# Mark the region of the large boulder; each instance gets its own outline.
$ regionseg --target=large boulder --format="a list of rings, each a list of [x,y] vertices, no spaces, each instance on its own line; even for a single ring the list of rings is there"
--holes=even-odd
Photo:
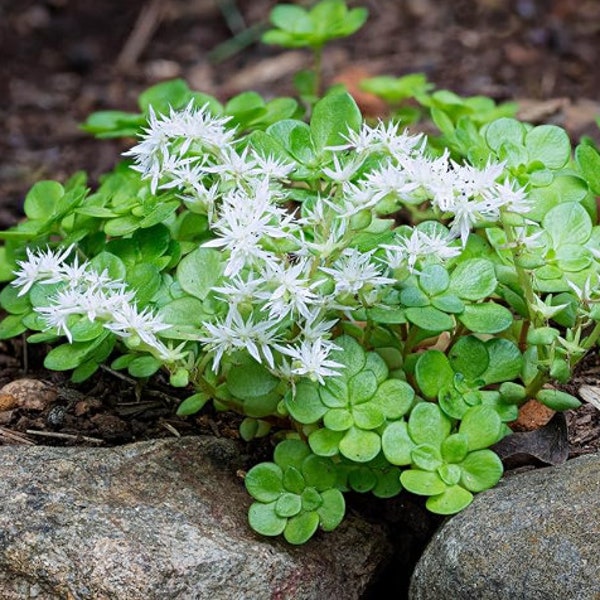
[[[600,455],[594,454],[573,459],[559,466],[524,472],[506,478],[498,487],[478,495],[471,506],[447,521],[433,537],[414,570],[409,593],[410,600],[438,600],[445,598],[456,600],[595,600],[600,599]]]
[[[112,449],[0,446],[0,596],[3,600],[42,599],[192,600],[201,598],[269,600],[333,598],[360,599],[380,566],[393,551],[382,527],[350,514],[335,532],[318,534],[305,546],[294,547],[281,540],[261,538],[249,529],[246,513],[251,500],[245,490],[239,470],[246,468],[241,447],[233,441],[208,437],[193,437],[137,443]]]

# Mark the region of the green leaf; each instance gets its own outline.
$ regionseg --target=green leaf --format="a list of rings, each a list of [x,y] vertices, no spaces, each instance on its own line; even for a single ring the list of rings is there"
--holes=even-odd
[[[427,295],[432,296],[443,293],[449,287],[450,279],[447,270],[440,265],[430,265],[423,269],[419,277],[419,284],[421,288]]]
[[[214,286],[215,286],[221,277],[223,270],[222,257],[219,251],[208,248],[200,247],[184,257],[179,264],[176,271],[176,277],[183,290],[203,301]]]
[[[443,413],[437,404],[426,402],[421,402],[414,407],[410,415],[408,423],[408,431],[413,441],[417,444],[427,444],[440,445],[449,434],[451,429],[451,421]]]
[[[435,514],[446,515],[450,515],[458,513],[468,506],[473,501],[473,495],[468,491],[459,485],[452,485],[446,489],[443,493],[428,498],[425,504],[427,510]]]
[[[581,406],[581,402],[575,397],[570,394],[554,389],[542,389],[537,393],[536,398],[538,401],[547,406],[553,410],[560,411],[575,409]]]
[[[446,355],[442,352],[438,350],[428,350],[421,354],[416,363],[415,368],[415,375],[417,383],[422,394],[428,398],[435,398],[442,388],[451,384],[454,376],[454,372]]]
[[[248,518],[250,527],[259,534],[266,536],[277,536],[283,532],[288,520],[277,515],[275,511],[275,501],[268,504],[260,502],[254,502],[250,507],[248,513]]]
[[[352,404],[357,404],[365,402],[372,398],[376,391],[378,386],[378,383],[374,373],[369,370],[363,370],[347,380],[348,382],[348,396]]]
[[[137,303],[142,306],[150,302],[159,289],[161,284],[161,277],[159,269],[153,265],[145,263],[141,263],[136,265],[127,272],[127,282],[129,286],[135,293]]]
[[[304,441],[293,439],[287,439],[280,442],[276,447],[274,451],[274,462],[283,469],[287,469],[289,467],[295,467],[300,470],[305,459],[311,454],[308,446]]]
[[[459,427],[459,434],[463,436],[467,439],[468,447],[469,451],[482,449],[493,445],[501,439],[503,430],[503,424],[497,412],[489,406],[480,405],[469,408],[464,415]]]
[[[479,258],[472,258],[459,263],[451,275],[450,290],[459,297],[469,300],[475,301],[483,299],[493,294],[496,288],[497,284],[493,263],[487,259]]]
[[[366,466],[361,466],[351,470],[348,476],[348,483],[353,490],[362,493],[369,492],[377,485],[377,477],[372,469]]]
[[[135,357],[128,365],[128,371],[131,376],[139,378],[143,378],[150,377],[159,370],[163,363],[158,359],[149,355]]]
[[[385,417],[382,411],[376,403],[371,402],[367,402],[362,404],[354,406],[352,410],[352,414],[354,419],[354,424],[361,429],[371,430],[377,428],[384,423]]]
[[[506,330],[513,322],[513,315],[506,307],[492,302],[485,302],[483,303],[466,305],[463,314],[462,312],[457,318],[471,331],[478,333],[493,334]]]
[[[287,492],[283,492],[275,502],[275,513],[279,516],[284,518],[296,516],[302,510],[302,502],[300,497],[298,494]]]
[[[205,392],[198,392],[183,400],[179,405],[176,412],[177,416],[183,417],[195,414],[201,410],[211,398]]]
[[[274,7],[269,16],[269,20],[274,26],[291,33],[310,33],[313,29],[313,24],[306,10],[300,6],[289,4],[281,4]]]
[[[302,513],[289,519],[284,529],[283,534],[286,541],[291,544],[296,545],[301,545],[310,539],[316,531],[319,525],[320,520],[317,512],[312,511]]]
[[[416,326],[428,331],[435,332],[439,332],[451,330],[455,324],[453,318],[449,315],[431,306],[423,307],[410,307],[405,310],[405,314],[408,320]]]
[[[412,450],[411,455],[412,463],[416,468],[428,471],[435,471],[442,465],[442,461],[440,451],[436,446],[429,444],[420,444]]]
[[[348,143],[344,137],[351,130],[358,131],[362,122],[362,115],[355,101],[349,93],[337,93],[327,95],[315,104],[310,122],[310,129],[312,138],[318,151],[328,146],[334,146]]]
[[[363,463],[373,459],[379,452],[381,448],[381,439],[379,435],[372,431],[366,431],[353,426],[343,437],[339,444],[339,450],[342,455],[355,462]]]
[[[167,113],[171,107],[175,109],[181,108],[188,103],[192,96],[191,91],[185,81],[181,79],[175,79],[163,82],[155,85],[142,92],[138,98],[138,104],[143,113],[147,113],[151,106],[156,113]]]
[[[499,481],[503,473],[503,465],[499,457],[492,450],[484,449],[469,453],[465,459],[459,464],[462,470],[461,485],[471,492],[479,492],[494,487]]]
[[[400,481],[406,490],[414,494],[428,496],[437,495],[443,493],[447,487],[437,473],[413,469],[409,469],[402,472],[400,476]]]
[[[416,445],[411,438],[408,432],[408,427],[405,420],[390,422],[386,427],[382,435],[382,448],[384,456],[391,464],[401,466],[411,464],[412,460],[411,455],[412,450]]]
[[[346,431],[354,424],[354,420],[351,410],[344,408],[332,408],[326,412],[323,418],[323,424],[329,429],[335,431]]]
[[[144,125],[145,121],[142,115],[138,114],[114,110],[106,110],[92,113],[80,127],[82,130],[92,134],[98,138],[134,137],[139,130]]]
[[[321,419],[328,409],[322,402],[317,388],[314,384],[307,382],[300,382],[296,387],[296,393],[289,392],[285,398],[285,407],[293,418],[299,422],[305,424],[314,423]]]
[[[485,343],[475,336],[468,335],[460,337],[456,343],[451,348],[448,354],[449,362],[453,370],[457,373],[461,373],[468,381],[472,381],[484,373],[489,365],[489,356]]]
[[[447,437],[443,442],[441,446],[441,454],[444,460],[448,463],[458,463],[465,459],[469,451],[468,444],[468,439],[464,434],[456,433]]]
[[[265,368],[260,363],[252,362],[253,363],[232,366],[227,375],[227,387],[231,394],[241,399],[259,397],[271,393],[277,386],[280,381]]]
[[[482,379],[488,384],[514,380],[520,374],[523,363],[523,358],[517,346],[512,342],[503,338],[494,338],[486,341],[486,347],[489,357],[489,366],[482,375]]]
[[[41,181],[34,184],[27,194],[24,203],[24,212],[29,219],[49,220],[56,212],[57,205],[65,193],[62,185],[55,181]]]
[[[275,502],[284,491],[282,480],[283,480],[283,471],[276,463],[266,462],[260,463],[254,466],[248,471],[244,480],[246,489],[252,497],[261,502]]]
[[[320,520],[321,528],[325,531],[331,531],[339,525],[343,519],[345,512],[345,502],[343,494],[338,489],[329,489],[321,492],[322,504],[317,510]]]
[[[296,494],[301,494],[306,486],[305,480],[300,470],[294,466],[289,465],[284,469],[283,476],[283,485],[285,489]]]
[[[584,244],[590,238],[592,231],[592,222],[590,217],[586,210],[578,203],[571,202],[557,205],[548,212],[542,221],[542,225],[552,238],[555,248],[565,244]]]
[[[339,454],[339,445],[346,432],[342,431],[335,431],[323,428],[312,431],[308,439],[311,450],[317,455],[325,457],[331,457]]]
[[[559,169],[567,163],[570,157],[571,149],[571,145],[568,135],[564,129],[554,125],[544,124],[535,127],[528,132],[525,137],[525,145],[529,155],[530,162],[537,161],[542,163],[547,167],[551,169]]]
[[[410,409],[413,403],[415,396],[415,391],[407,382],[397,379],[386,379],[378,388],[370,403],[376,404],[387,419],[398,419],[407,413]]]
[[[8,339],[19,335],[27,330],[27,328],[23,323],[23,314],[18,315],[9,315],[0,321],[0,339]]]
[[[441,389],[438,395],[438,403],[443,412],[448,416],[455,419],[461,419],[470,406],[466,401],[464,395],[452,384]]]
[[[500,118],[490,123],[485,130],[485,135],[486,141],[490,148],[497,152],[503,145],[509,143],[518,147],[523,145],[526,131],[525,126],[515,119],[509,118]]]
[[[127,272],[124,262],[120,258],[113,254],[104,251],[93,257],[90,261],[90,266],[98,273],[102,273],[106,271],[106,274],[114,281],[125,280]]]
[[[591,190],[596,196],[600,196],[600,155],[597,150],[590,145],[582,143],[578,145],[575,151],[575,159],[581,171]]]
[[[101,341],[101,337],[89,342],[76,342],[72,344],[66,343],[51,349],[44,359],[44,367],[51,370],[61,371],[74,369],[85,361],[86,357],[96,348]]]
[[[339,347],[339,350],[334,350],[331,354],[331,358],[345,365],[342,373],[344,377],[348,379],[361,371],[364,367],[366,363],[366,353],[356,339],[349,335],[342,335],[334,340],[335,345]]]

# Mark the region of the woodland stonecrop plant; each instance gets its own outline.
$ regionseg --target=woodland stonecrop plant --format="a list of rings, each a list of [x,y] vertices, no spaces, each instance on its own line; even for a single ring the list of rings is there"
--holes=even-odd
[[[395,121],[365,122],[352,97],[335,87],[311,107],[309,118],[292,98],[264,101],[257,93],[245,92],[224,105],[176,80],[153,87],[140,96],[140,115],[115,111],[93,114],[83,127],[100,137],[137,136],[138,140],[93,192],[81,173],[64,184],[45,180],[34,185],[24,201],[25,220],[0,235],[1,305],[7,315],[0,324],[0,337],[6,339],[26,333],[28,342],[50,344],[44,366],[56,370],[72,370],[73,381],[84,381],[105,363],[143,381],[162,370],[174,385],[191,393],[178,407],[178,415],[193,415],[211,402],[217,410],[233,410],[245,415],[239,432],[244,440],[272,435],[275,461],[257,464],[244,480],[254,500],[249,512],[250,527],[267,537],[281,534],[292,544],[305,543],[318,529],[333,530],[345,516],[344,492],[355,491],[388,498],[405,490],[425,497],[429,511],[453,515],[501,479],[504,467],[492,447],[510,432],[520,405],[532,397],[558,411],[577,407],[580,401],[560,389],[600,337],[600,233],[595,197],[600,194],[600,155],[588,139],[573,151],[566,132],[553,124],[535,126],[505,117],[489,121],[462,115],[458,120],[437,108],[438,137],[412,133]]]

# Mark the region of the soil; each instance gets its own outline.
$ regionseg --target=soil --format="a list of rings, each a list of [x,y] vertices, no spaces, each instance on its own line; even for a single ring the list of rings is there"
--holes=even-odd
[[[135,110],[139,92],[160,80],[182,77],[194,88],[214,95],[222,101],[246,89],[254,89],[268,98],[293,94],[292,74],[310,63],[304,51],[285,51],[260,44],[259,35],[275,0],[115,0],[4,0],[0,5],[0,122],[4,124],[0,145],[0,229],[8,228],[21,218],[24,195],[34,182],[48,178],[64,181],[77,170],[88,171],[92,188],[101,174],[111,169],[131,142],[95,140],[77,127],[94,110]],[[449,89],[461,95],[487,95],[499,101],[518,100],[523,120],[558,124],[566,128],[574,141],[585,135],[600,142],[597,118],[600,114],[600,72],[597,68],[600,46],[600,4],[594,0],[459,0],[438,3],[433,0],[364,0],[370,16],[366,26],[348,40],[336,43],[325,53],[325,81],[344,80],[351,88],[363,75],[399,75],[423,71],[438,89]],[[67,374],[43,370],[44,347],[26,345],[19,339],[0,343],[0,410],[0,444],[113,445],[140,440],[201,433],[237,437],[238,416],[207,410],[193,417],[178,418],[174,410],[186,393],[171,388],[158,376],[142,385],[104,368],[83,384],[70,384]],[[600,410],[585,401],[580,409],[566,412],[568,458],[600,450]],[[570,386],[576,395],[580,385],[597,386],[599,365],[595,357],[587,359]],[[427,523],[415,535],[422,545],[437,522],[419,516],[420,505],[413,503],[411,519]],[[362,95],[358,99],[365,112],[384,111],[374,98]]]

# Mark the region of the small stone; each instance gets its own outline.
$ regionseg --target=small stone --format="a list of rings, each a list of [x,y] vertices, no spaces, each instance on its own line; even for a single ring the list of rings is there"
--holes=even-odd
[[[43,381],[35,379],[23,378],[12,381],[0,388],[0,396],[1,410],[6,410],[9,408],[20,408],[39,411],[43,410],[56,399],[58,395],[58,391],[53,387]]]

